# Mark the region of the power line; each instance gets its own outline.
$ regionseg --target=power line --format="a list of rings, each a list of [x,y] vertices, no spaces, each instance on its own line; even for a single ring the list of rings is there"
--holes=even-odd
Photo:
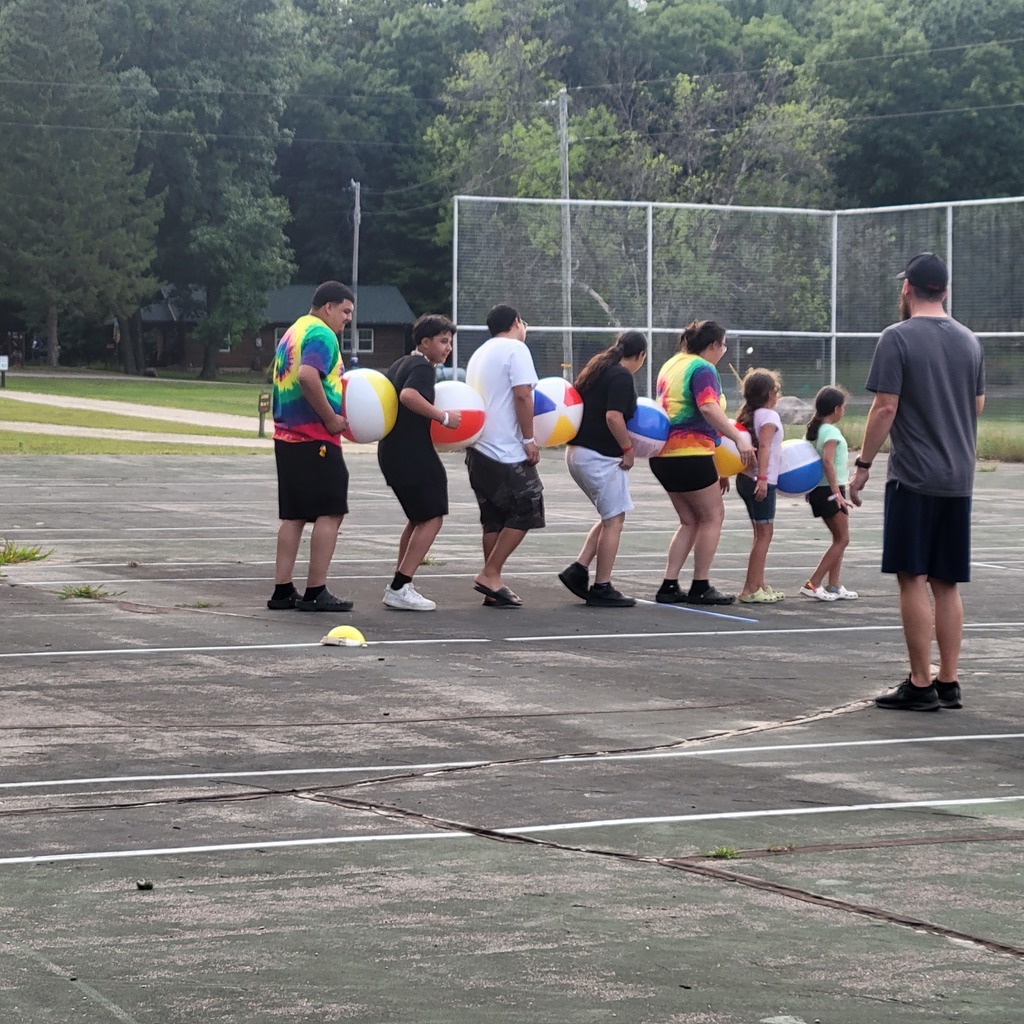
[[[337,93],[312,93],[284,90],[246,89],[223,86],[196,86],[192,87],[160,85],[148,81],[137,86],[119,80],[119,87],[126,90],[170,95],[227,96],[274,99],[279,101],[302,100],[339,100]],[[844,65],[893,60],[907,57],[953,53],[999,46],[1009,46],[1024,42],[1024,36],[970,43],[814,61],[807,61],[794,65],[795,69],[836,67]],[[428,96],[401,95],[401,86],[389,91],[361,91],[346,84],[344,99],[392,99],[407,103],[465,105],[475,102],[447,94]],[[56,86],[86,90],[92,89],[109,90],[111,83],[79,83],[68,80],[40,79],[24,79],[0,77],[0,85],[15,85],[43,88]],[[677,81],[678,74],[673,76],[588,85],[567,86],[568,91],[578,93],[646,85],[669,84]],[[760,67],[728,71],[694,72],[689,77],[703,81],[764,74],[773,69]]]

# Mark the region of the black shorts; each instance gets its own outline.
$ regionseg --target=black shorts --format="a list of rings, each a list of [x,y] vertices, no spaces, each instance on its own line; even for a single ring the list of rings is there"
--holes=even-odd
[[[498,462],[470,448],[466,452],[466,463],[469,473],[469,481],[480,508],[480,520],[484,533],[498,533],[504,528],[523,530],[543,528],[545,524],[543,488],[536,466],[526,462],[509,464]]]
[[[654,457],[649,460],[651,470],[666,492],[675,493],[692,492],[702,490],[719,481],[719,475],[712,455],[695,455],[689,456]]]
[[[283,520],[299,520],[313,522],[322,516],[344,516],[349,512],[347,501],[349,474],[339,446],[326,442],[311,441],[291,442],[275,440],[274,447],[277,470],[279,517]]]
[[[903,573],[916,576],[925,576],[950,583],[970,582],[970,530],[971,496],[946,497],[927,495],[912,491],[895,481],[889,481],[885,488],[882,566],[882,573]]]
[[[824,485],[813,488],[804,498],[809,504],[814,516],[826,520],[831,518],[842,511],[836,501],[830,500],[833,493],[830,486]],[[840,485],[839,491],[845,499],[846,491],[845,486]]]
[[[413,524],[417,524],[448,515],[449,509],[447,479],[442,468],[442,476],[440,480],[410,484],[391,485],[407,519]]]

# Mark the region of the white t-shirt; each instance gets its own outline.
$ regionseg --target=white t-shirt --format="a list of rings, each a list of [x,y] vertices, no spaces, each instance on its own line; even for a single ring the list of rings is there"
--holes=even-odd
[[[528,345],[514,338],[498,336],[488,340],[470,357],[466,371],[466,382],[483,396],[485,404],[485,423],[482,435],[473,447],[487,457],[508,465],[523,462],[527,459],[522,444],[523,438],[515,412],[512,387],[524,385],[535,386],[539,381]]]
[[[755,410],[753,418],[753,437],[759,437],[761,428],[767,424],[773,424],[776,428],[771,441],[767,468],[768,484],[777,486],[781,465],[781,452],[784,433],[782,423],[778,413],[773,409],[762,408]],[[746,475],[755,481],[759,473],[758,462],[756,459],[754,465],[744,471]]]

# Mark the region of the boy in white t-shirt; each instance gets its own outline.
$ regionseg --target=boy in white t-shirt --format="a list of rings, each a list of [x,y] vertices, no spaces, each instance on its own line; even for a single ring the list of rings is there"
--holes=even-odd
[[[745,582],[737,600],[743,603],[774,603],[783,599],[784,593],[773,589],[765,581],[765,570],[768,551],[773,535],[778,477],[780,472],[783,431],[781,420],[775,409],[781,390],[781,379],[776,371],[755,368],[748,371],[741,384],[744,403],[738,412],[736,421],[747,429],[755,440],[757,455],[755,464],[737,475],[736,489],[747,507],[754,533]]]
[[[512,306],[498,304],[488,314],[486,323],[493,336],[472,355],[467,365],[466,381],[483,396],[485,407],[485,425],[481,437],[466,453],[469,480],[480,507],[483,536],[484,566],[474,579],[474,589],[484,595],[484,605],[492,607],[521,607],[522,600],[506,586],[501,576],[506,560],[523,540],[528,530],[545,527],[543,489],[536,467],[541,455],[533,437],[533,390],[539,379],[526,340],[527,324]]]

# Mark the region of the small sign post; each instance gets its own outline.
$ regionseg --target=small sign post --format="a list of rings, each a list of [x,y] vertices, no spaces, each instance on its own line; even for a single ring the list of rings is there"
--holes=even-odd
[[[9,357],[6,355],[0,355],[0,388],[6,388],[6,376],[9,365]]]
[[[259,423],[259,438],[265,438],[265,419],[266,415],[271,409],[271,397],[270,393],[264,391],[259,394],[258,401]]]

